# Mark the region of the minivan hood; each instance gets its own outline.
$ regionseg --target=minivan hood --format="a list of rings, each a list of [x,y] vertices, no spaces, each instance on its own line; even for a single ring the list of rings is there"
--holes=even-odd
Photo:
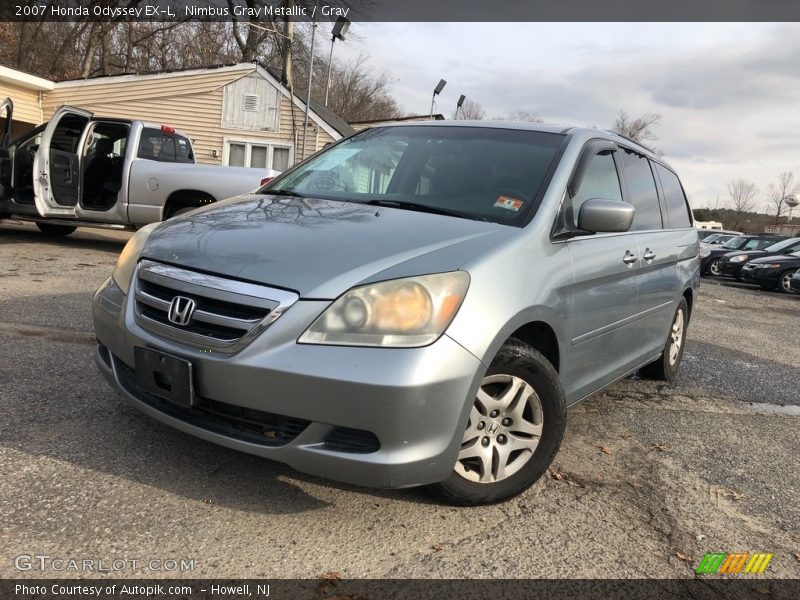
[[[338,201],[251,194],[217,203],[169,220],[155,229],[147,241],[141,256],[154,260],[296,291],[304,298],[333,299],[356,284],[399,277],[455,270],[480,253],[520,230],[509,226],[427,213]]]

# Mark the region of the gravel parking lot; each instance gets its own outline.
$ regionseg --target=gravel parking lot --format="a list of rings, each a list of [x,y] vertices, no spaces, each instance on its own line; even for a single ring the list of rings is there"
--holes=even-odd
[[[170,572],[136,568],[114,574],[127,577],[315,577],[334,571],[345,577],[691,577],[705,551],[775,553],[764,577],[800,578],[800,465],[798,437],[800,422],[800,298],[705,280],[693,316],[681,372],[674,384],[666,385],[631,377],[570,411],[565,441],[550,474],[521,496],[500,506],[465,509],[436,505],[422,490],[380,491],[356,488],[298,474],[287,467],[209,444],[152,421],[126,405],[108,388],[94,366],[90,300],[95,289],[109,274],[128,234],[82,230],[66,239],[47,238],[28,225],[0,225],[0,577],[89,576],[93,573],[16,570],[14,558],[24,553],[81,559],[194,559],[194,571]]]

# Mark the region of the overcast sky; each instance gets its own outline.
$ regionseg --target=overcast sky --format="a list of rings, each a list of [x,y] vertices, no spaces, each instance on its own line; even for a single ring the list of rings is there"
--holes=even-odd
[[[754,181],[760,188],[759,211],[766,210],[765,187],[786,169],[800,176],[800,24],[633,24],[387,23],[355,23],[346,42],[335,46],[336,57],[354,57],[362,52],[370,56],[369,64],[393,76],[392,91],[405,113],[428,114],[432,89],[441,77],[449,82],[437,101],[437,111],[450,117],[460,93],[481,104],[490,118],[522,110],[535,112],[547,122],[610,127],[620,108],[635,116],[649,111],[664,116],[656,131],[659,140],[653,143],[680,173],[695,208],[714,204],[718,195],[724,204],[729,180],[740,177]],[[317,51],[329,48],[324,40]]]

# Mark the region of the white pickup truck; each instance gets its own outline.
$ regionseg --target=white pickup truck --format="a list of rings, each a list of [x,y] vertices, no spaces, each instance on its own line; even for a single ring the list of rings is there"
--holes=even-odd
[[[274,170],[196,164],[191,141],[187,136],[168,126],[127,119],[98,117],[83,109],[65,106],[58,109],[49,122],[12,141],[10,128],[14,106],[10,99],[0,100],[0,117],[6,116],[5,131],[0,132],[0,218],[34,221],[44,233],[67,236],[79,226],[119,229],[135,229],[149,223],[164,220],[193,208],[258,189],[280,172]]]

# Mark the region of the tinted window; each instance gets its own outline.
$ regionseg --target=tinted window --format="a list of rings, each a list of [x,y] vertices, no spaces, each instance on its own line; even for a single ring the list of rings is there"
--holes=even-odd
[[[184,137],[158,129],[144,128],[142,132],[137,155],[140,158],[165,162],[193,163],[194,159],[189,141]]]
[[[736,237],[729,240],[722,245],[722,248],[734,250],[739,249],[746,243],[749,241],[749,238],[741,237]]]
[[[670,227],[675,228],[691,227],[691,219],[688,204],[683,189],[677,176],[673,172],[656,163],[655,167],[658,173],[662,186]]]
[[[596,155],[589,164],[578,190],[571,200],[571,214],[567,214],[567,222],[571,222],[576,228],[580,206],[586,201],[595,198],[622,201],[619,179],[612,153]]]
[[[272,190],[292,191],[306,196],[354,202],[413,203],[421,206],[447,211],[457,216],[487,220],[521,227],[536,209],[537,195],[564,139],[562,135],[542,132],[481,127],[410,126],[406,127],[380,127],[366,130],[320,153],[264,189],[267,193]]]
[[[636,210],[632,230],[650,230],[662,228],[662,219],[656,187],[649,161],[646,157],[624,150],[618,153],[625,176],[627,194],[625,200],[634,206]]]

